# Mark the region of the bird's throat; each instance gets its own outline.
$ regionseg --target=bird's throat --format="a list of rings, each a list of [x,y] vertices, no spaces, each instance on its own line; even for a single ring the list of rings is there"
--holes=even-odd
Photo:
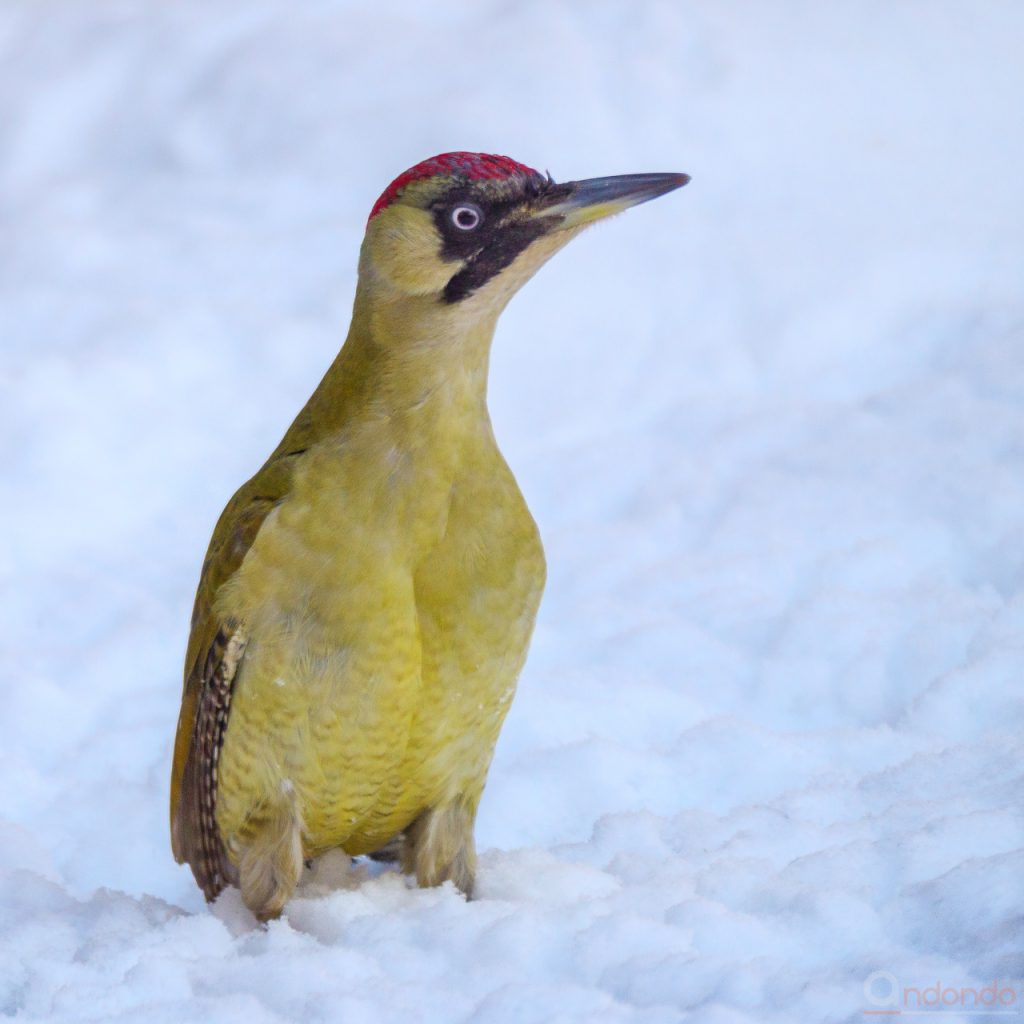
[[[381,297],[371,294],[357,294],[351,330],[339,360],[342,373],[351,377],[349,384],[355,387],[353,414],[389,419],[395,429],[409,434],[407,440],[413,447],[429,441],[437,428],[448,434],[490,428],[486,405],[489,354],[498,314],[442,304],[433,297]]]

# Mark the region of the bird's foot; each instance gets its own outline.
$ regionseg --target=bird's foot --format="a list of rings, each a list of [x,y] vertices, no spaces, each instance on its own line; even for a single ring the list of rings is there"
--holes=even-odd
[[[475,811],[460,800],[422,813],[406,831],[401,853],[402,870],[416,876],[418,886],[431,888],[449,880],[468,898],[472,898],[476,867],[476,854],[473,832]]]
[[[254,838],[241,849],[239,860],[239,885],[244,903],[259,921],[265,921],[279,917],[286,903],[291,899],[303,870],[302,822],[292,794],[286,794],[290,799],[283,800],[274,811],[264,818]]]

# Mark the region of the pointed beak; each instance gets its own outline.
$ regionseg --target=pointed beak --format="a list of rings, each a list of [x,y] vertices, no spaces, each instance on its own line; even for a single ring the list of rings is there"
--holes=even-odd
[[[552,226],[562,229],[583,226],[656,198],[685,185],[690,181],[690,175],[679,173],[649,173],[603,177],[554,185],[545,200],[534,212],[535,218],[561,217],[561,222]]]

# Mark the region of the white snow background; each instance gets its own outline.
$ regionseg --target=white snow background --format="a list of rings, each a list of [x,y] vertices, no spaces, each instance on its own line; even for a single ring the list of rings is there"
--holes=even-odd
[[[998,983],[1024,1009],[1024,710],[1024,5],[1010,0],[813,2],[355,2],[7,0],[0,9],[0,429],[2,441],[0,581],[0,1013],[21,1021],[84,1022],[784,1022],[855,1021],[940,983],[950,1020],[972,1020],[958,987]],[[641,171],[689,171],[692,184],[576,239],[510,305],[496,336],[490,392],[496,433],[542,527],[551,573],[532,651],[494,761],[479,820],[480,898],[467,904],[453,889],[414,890],[398,873],[322,862],[280,921],[260,930],[231,891],[211,909],[168,850],[168,775],[191,601],[204,548],[221,506],[272,448],[344,339],[365,216],[388,180],[419,159],[450,148],[503,152],[564,179]]]

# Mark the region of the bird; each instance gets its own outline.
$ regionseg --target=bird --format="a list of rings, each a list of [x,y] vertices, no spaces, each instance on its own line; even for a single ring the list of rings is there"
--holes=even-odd
[[[402,870],[424,888],[449,882],[471,899],[476,875],[474,822],[497,740],[523,667],[545,581],[546,563],[538,528],[494,437],[486,400],[490,347],[499,315],[513,295],[545,262],[588,225],[685,185],[690,177],[677,173],[616,175],[560,183],[522,163],[493,153],[449,152],[421,161],[394,179],[372,206],[361,248],[351,327],[329,370],[261,469],[234,493],[216,524],[200,574],[191,623],[171,777],[171,846],[177,862],[188,863],[208,902],[232,885],[259,922],[281,916],[306,864],[336,848],[351,856],[395,853]]]

